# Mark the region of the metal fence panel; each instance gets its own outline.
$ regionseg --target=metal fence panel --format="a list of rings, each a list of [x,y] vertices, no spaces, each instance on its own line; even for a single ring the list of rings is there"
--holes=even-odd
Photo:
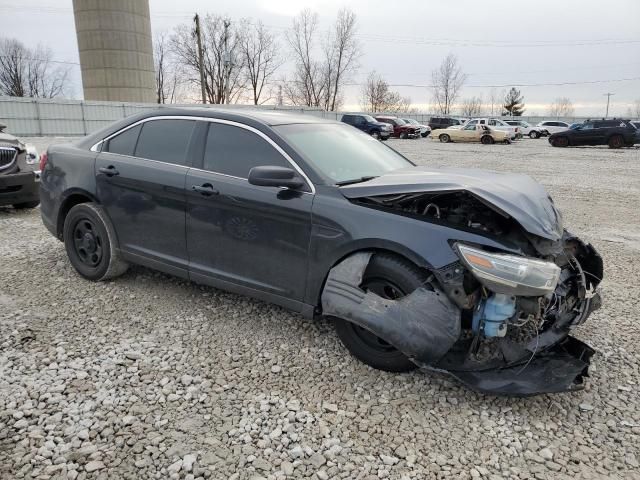
[[[43,99],[8,97],[0,97],[0,122],[8,125],[7,131],[19,136],[82,136],[108,125],[112,122],[137,113],[164,107],[204,107],[199,104],[166,105],[53,99]],[[340,120],[344,113],[362,113],[360,112],[331,112],[316,108],[293,106],[264,105],[260,106],[248,105],[203,105],[208,108],[243,110],[247,109],[280,110],[311,115],[330,120]],[[574,117],[556,118],[545,116],[524,116],[515,118],[536,124],[544,120],[561,120],[570,123],[583,121],[587,117]],[[432,116],[442,116],[425,112],[395,115],[407,118],[413,118],[426,125]],[[510,117],[494,117],[507,119]]]

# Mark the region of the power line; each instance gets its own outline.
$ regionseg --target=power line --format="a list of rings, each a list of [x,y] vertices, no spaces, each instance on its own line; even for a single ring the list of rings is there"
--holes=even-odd
[[[381,42],[395,44],[405,44],[437,46],[487,48],[538,48],[592,46],[605,46],[629,44],[640,44],[640,39],[597,39],[562,41],[552,40],[517,41],[507,40],[490,40],[447,38],[442,39],[421,37],[389,35],[370,33],[356,33],[356,36],[369,41]],[[34,12],[33,8],[22,6],[3,6],[2,8],[10,11],[27,13],[31,15],[46,14],[71,14],[73,9],[61,7],[39,7]],[[150,13],[150,17],[185,18],[191,18],[193,13],[181,12],[167,12],[157,11]],[[292,27],[264,24],[264,27],[281,30],[291,30]]]

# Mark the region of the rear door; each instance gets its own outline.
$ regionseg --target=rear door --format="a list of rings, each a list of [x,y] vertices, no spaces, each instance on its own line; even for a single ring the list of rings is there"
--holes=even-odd
[[[293,168],[282,152],[260,132],[239,124],[209,122],[204,147],[204,155],[198,168],[191,169],[187,176],[188,205],[187,214],[187,239],[191,278],[195,281],[233,289],[229,286],[238,285],[255,292],[262,292],[298,302],[302,301],[305,293],[308,251],[311,231],[311,209],[313,200],[310,185],[306,192],[251,185],[247,180],[250,169],[257,166],[277,166]]]
[[[96,159],[95,170],[98,199],[106,210],[115,228],[120,248],[133,260],[182,276],[187,276],[187,257],[185,231],[186,196],[184,190],[186,175],[190,162],[189,147],[196,121],[184,119],[164,119],[150,119],[121,132],[106,141]]]

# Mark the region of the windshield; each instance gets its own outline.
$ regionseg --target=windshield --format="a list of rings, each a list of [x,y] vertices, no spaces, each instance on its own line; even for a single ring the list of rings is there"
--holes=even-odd
[[[412,124],[418,124],[418,122],[414,119],[400,119],[407,123]]]
[[[363,115],[362,118],[364,118],[367,122],[372,123],[380,123],[371,116],[369,115]]]
[[[374,138],[347,125],[339,124],[293,124],[273,127],[274,129],[290,143],[306,161],[328,177],[335,183],[382,175],[393,170],[410,167],[414,165],[389,147]]]

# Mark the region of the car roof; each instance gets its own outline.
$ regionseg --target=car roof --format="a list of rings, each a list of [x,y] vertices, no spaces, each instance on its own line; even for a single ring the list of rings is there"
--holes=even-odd
[[[343,125],[342,122],[318,117],[312,114],[303,114],[295,112],[238,108],[228,109],[222,108],[197,107],[166,107],[154,109],[124,118],[79,140],[76,144],[82,148],[89,148],[97,142],[135,122],[149,118],[168,116],[188,116],[226,120],[245,124],[255,128],[264,130],[274,126],[296,124],[336,124]]]

